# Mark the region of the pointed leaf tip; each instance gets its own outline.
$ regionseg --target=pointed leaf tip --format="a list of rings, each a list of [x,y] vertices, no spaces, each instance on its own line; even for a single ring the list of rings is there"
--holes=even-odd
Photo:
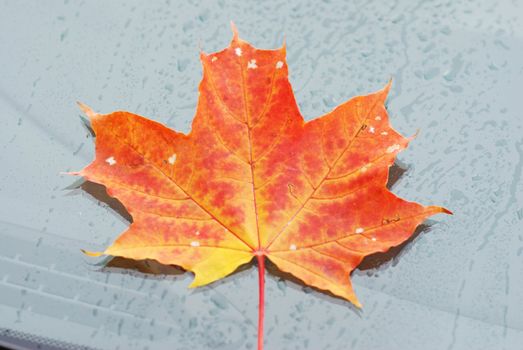
[[[100,252],[93,252],[82,249],[80,250],[86,255],[93,257],[98,257],[102,255],[104,255],[104,253]]]
[[[200,286],[198,285],[194,282],[194,279],[192,283],[191,281],[191,284],[188,285],[189,290],[190,289],[194,289]]]
[[[448,215],[453,215],[453,212],[443,207],[437,206],[431,206],[430,209],[435,211],[435,214],[439,213],[450,214]]]
[[[408,138],[408,142],[410,142],[416,138],[417,138],[420,132],[420,131],[419,127],[414,134],[409,137]]]
[[[70,172],[59,172],[59,175],[66,175],[79,176],[81,175],[81,171],[72,171]]]
[[[195,275],[193,280],[189,286],[188,287],[189,289],[193,289],[206,285],[207,283],[203,281],[199,278],[198,279],[197,273],[194,273]]]
[[[234,42],[239,40],[239,36],[237,27],[236,26],[232,20],[230,22],[232,33],[233,31],[233,36],[232,41]]]
[[[89,118],[93,118],[94,117],[98,114],[97,113],[93,111],[90,107],[83,103],[79,101],[77,101],[77,103],[80,108]]]
[[[392,78],[390,78],[388,82],[380,92],[380,94],[382,98],[383,101],[385,101],[388,95],[391,88],[392,82]]]
[[[449,214],[449,215],[453,215],[453,212],[443,207],[440,207],[442,213]]]

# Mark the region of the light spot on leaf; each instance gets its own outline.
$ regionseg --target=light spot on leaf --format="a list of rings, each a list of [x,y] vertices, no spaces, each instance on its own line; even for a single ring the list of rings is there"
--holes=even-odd
[[[257,67],[256,61],[255,59],[251,59],[248,63],[248,69],[256,69]]]
[[[278,61],[276,64],[276,68],[279,69],[281,69],[283,67],[284,63],[282,61]]]
[[[364,232],[364,229],[360,227],[356,229],[355,232],[356,234],[360,234]]]
[[[110,166],[112,166],[116,164],[117,163],[114,157],[112,156],[111,156],[105,160]]]
[[[395,144],[393,145],[388,147],[386,151],[387,153],[391,153],[395,152],[395,151],[400,149],[400,145],[399,144]]]
[[[384,131],[380,133],[382,134],[380,135],[384,135],[384,136],[388,135],[388,132]]]
[[[215,56],[211,59],[211,62],[215,62],[218,58]]]
[[[379,120],[377,121],[381,120],[381,116],[377,116],[376,115],[375,120]]]
[[[290,250],[295,251],[297,248],[298,247],[294,244],[291,244],[289,247]]]
[[[200,245],[201,244],[197,241],[193,241],[189,244],[194,247],[199,247]]]
[[[174,154],[168,158],[168,162],[172,165],[175,163],[177,156],[178,155]]]
[[[370,126],[369,131],[371,133],[375,133],[375,128],[372,126]]]
[[[242,56],[242,52],[241,48],[237,48],[236,47],[235,52],[237,56]]]

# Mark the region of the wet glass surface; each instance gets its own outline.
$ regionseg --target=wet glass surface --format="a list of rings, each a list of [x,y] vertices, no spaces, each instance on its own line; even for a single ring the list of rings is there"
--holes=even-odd
[[[195,290],[186,289],[193,276],[150,264],[138,271],[119,268],[129,262],[112,262],[116,266],[104,267],[106,260],[85,257],[79,249],[101,250],[129,225],[127,219],[97,199],[97,188],[81,189],[75,179],[58,173],[83,168],[93,158],[93,140],[74,101],[81,100],[102,113],[122,109],[141,114],[184,132],[188,131],[194,113],[200,77],[199,46],[208,53],[226,47],[231,37],[229,21],[234,19],[242,37],[261,48],[279,47],[285,36],[291,79],[301,111],[308,120],[324,113],[350,97],[375,91],[394,78],[388,106],[393,126],[407,136],[421,130],[418,138],[398,157],[406,170],[392,188],[400,196],[426,204],[444,205],[456,214],[451,217],[441,215],[390,260],[368,261],[367,265],[353,273],[353,284],[364,307],[361,313],[336,299],[272,275],[266,278],[266,349],[520,349],[523,342],[523,120],[520,107],[523,76],[523,3],[516,1],[488,2],[442,1],[328,1],[320,3],[312,0],[291,3],[287,1],[228,3],[112,1],[0,1],[0,327],[100,349],[255,349],[257,304],[257,272],[253,266],[211,286]]]

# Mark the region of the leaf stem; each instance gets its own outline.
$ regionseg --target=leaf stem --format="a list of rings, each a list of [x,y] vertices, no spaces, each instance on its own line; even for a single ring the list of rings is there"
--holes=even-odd
[[[258,266],[259,278],[259,302],[258,325],[258,350],[263,350],[263,336],[264,330],[263,332],[264,316],[264,289],[265,282],[264,278],[265,272],[265,256],[262,254],[257,255]]]

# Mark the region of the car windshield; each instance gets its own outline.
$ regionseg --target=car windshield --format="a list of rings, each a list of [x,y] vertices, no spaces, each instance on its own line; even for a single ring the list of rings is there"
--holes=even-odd
[[[104,251],[133,220],[120,202],[108,196],[103,187],[62,173],[83,169],[94,157],[94,135],[75,101],[82,101],[102,114],[122,109],[148,117],[182,132],[189,132],[195,111],[201,76],[200,50],[212,52],[225,48],[233,37],[228,23],[233,18],[242,36],[260,48],[279,48],[285,39],[290,79],[301,112],[307,121],[323,114],[352,97],[380,90],[392,76],[392,88],[387,103],[391,124],[405,136],[421,132],[401,154],[392,174],[391,190],[402,197],[428,205],[441,205],[453,210],[455,216],[439,216],[427,222],[404,247],[368,260],[352,273],[352,282],[363,307],[360,311],[344,301],[275,274],[266,274],[265,346],[271,349],[518,349],[523,343],[523,257],[523,120],[519,106],[523,76],[523,37],[522,4],[512,1],[473,3],[465,2],[400,0],[393,2],[361,1],[274,1],[212,2],[76,1],[1,1],[0,7],[0,345],[16,349],[252,349],[256,348],[258,275],[255,266],[249,266],[220,281],[198,289],[187,289],[194,276],[174,266],[163,266],[153,260],[141,261],[86,256],[81,250]]]

